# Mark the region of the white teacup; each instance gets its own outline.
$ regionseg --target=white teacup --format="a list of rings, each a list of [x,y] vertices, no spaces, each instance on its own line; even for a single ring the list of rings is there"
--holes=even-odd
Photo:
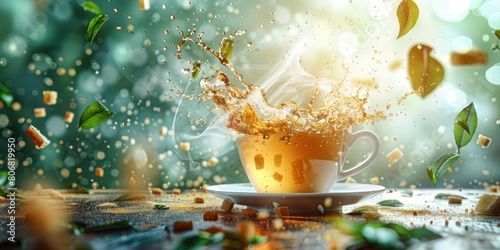
[[[358,173],[367,168],[375,159],[379,150],[379,141],[375,133],[365,130],[351,133],[349,128],[331,133],[329,135],[305,133],[296,133],[289,137],[286,133],[279,133],[267,135],[244,135],[238,138],[238,148],[241,160],[247,176],[257,192],[266,193],[317,193],[326,192],[332,189],[335,183]],[[371,155],[359,164],[347,170],[343,170],[346,154],[349,148],[360,138],[368,138],[373,145]]]

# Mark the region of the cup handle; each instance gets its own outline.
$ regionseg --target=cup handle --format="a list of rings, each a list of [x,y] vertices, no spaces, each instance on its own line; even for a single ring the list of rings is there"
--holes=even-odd
[[[369,167],[371,163],[373,163],[377,156],[379,151],[379,141],[377,136],[373,132],[366,130],[362,130],[351,134],[348,140],[348,149],[350,149],[354,143],[358,140],[362,138],[366,138],[371,142],[373,147],[371,155],[363,161],[357,165],[345,171],[341,169],[338,181],[345,179],[358,173]]]

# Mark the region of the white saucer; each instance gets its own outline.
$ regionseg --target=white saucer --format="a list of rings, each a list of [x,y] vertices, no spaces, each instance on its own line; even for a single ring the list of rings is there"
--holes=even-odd
[[[207,188],[208,192],[222,199],[229,198],[236,204],[243,205],[259,210],[265,209],[272,213],[275,206],[288,206],[290,215],[305,215],[338,213],[341,206],[353,204],[367,200],[385,191],[385,187],[377,185],[365,184],[355,184],[337,183],[330,192],[322,193],[257,193],[250,183],[241,183],[237,184],[224,184],[211,186]]]

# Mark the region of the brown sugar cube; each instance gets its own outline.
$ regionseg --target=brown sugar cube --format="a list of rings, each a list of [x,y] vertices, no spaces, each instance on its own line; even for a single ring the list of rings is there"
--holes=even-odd
[[[151,191],[152,194],[155,195],[159,195],[159,196],[163,195],[163,190],[159,188],[152,188]]]
[[[280,207],[275,207],[274,209],[274,213],[277,217],[288,216],[289,214],[289,208],[286,206],[282,206]]]
[[[242,216],[247,219],[253,219],[257,217],[257,211],[254,209],[250,208],[246,208],[242,210]]]
[[[203,214],[203,220],[206,221],[217,221],[218,219],[218,213],[214,211],[208,211]]]
[[[37,128],[32,125],[30,125],[26,132],[27,134],[32,140],[35,144],[37,149],[41,149],[45,147],[50,144],[50,142]]]
[[[500,216],[500,195],[494,194],[490,194],[484,193],[480,198],[477,204],[476,205],[474,212],[481,215],[498,216]]]
[[[173,188],[173,193],[174,195],[178,195],[181,194],[181,190],[176,188],[174,190]]]
[[[400,159],[404,156],[402,152],[399,148],[396,148],[391,151],[391,152],[386,155],[386,158],[389,160],[390,164],[393,164],[400,160]]]
[[[462,204],[462,198],[460,197],[449,196],[448,199],[448,203],[451,204]]]
[[[259,155],[255,155],[254,158],[255,166],[257,170],[263,169],[265,166],[265,160],[263,155],[261,154],[257,154]]]
[[[205,193],[207,192],[207,189],[208,185],[206,184],[204,184],[201,189],[202,192]]]
[[[150,4],[149,0],[139,0],[140,10],[145,11],[145,10],[149,10],[150,8]]]
[[[6,198],[2,196],[0,196],[0,203],[2,203],[6,201]]]
[[[195,197],[194,199],[194,203],[204,203],[204,198],[202,197]]]
[[[495,193],[498,192],[498,190],[499,186],[490,186],[489,190],[491,190],[489,191]]]
[[[231,200],[227,198],[226,197],[223,201],[222,206],[221,204],[221,209],[225,212],[231,212],[234,206],[234,202]]]
[[[488,148],[492,141],[492,139],[488,137],[481,134],[479,134],[478,139],[476,143],[482,146],[482,148]]]
[[[455,66],[472,65],[486,65],[488,60],[488,56],[485,51],[474,49],[472,50],[467,51],[469,52],[463,53],[455,52],[451,53],[451,64]]]
[[[95,175],[99,177],[103,177],[104,175],[104,169],[100,167],[97,167],[95,170]]]
[[[175,221],[173,225],[173,231],[174,233],[178,233],[182,232],[189,231],[193,230],[193,222],[191,221]]]
[[[43,91],[43,100],[45,104],[50,105],[55,105],[57,102],[58,92],[54,91]]]
[[[72,122],[74,118],[74,113],[69,111],[66,111],[64,118],[64,120],[68,123],[72,123]]]
[[[46,116],[46,112],[45,108],[35,108],[34,111],[34,116],[37,118],[45,117]]]
[[[251,242],[255,235],[255,224],[252,222],[244,221],[246,222],[241,222],[237,223],[235,231],[244,238],[245,238],[247,242]]]

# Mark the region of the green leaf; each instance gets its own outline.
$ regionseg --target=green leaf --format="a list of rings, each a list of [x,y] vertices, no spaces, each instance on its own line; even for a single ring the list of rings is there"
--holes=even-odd
[[[384,200],[377,203],[378,205],[382,206],[397,207],[405,205],[398,200],[392,199],[388,199],[390,200]]]
[[[193,79],[196,79],[198,76],[200,72],[200,68],[201,64],[199,61],[193,65],[192,76]]]
[[[155,207],[154,208],[158,210],[166,210],[171,208],[167,205],[163,204],[157,204],[153,206]]]
[[[6,106],[10,107],[12,103],[13,99],[13,96],[10,90],[5,85],[1,84],[0,85],[0,98],[6,105]]]
[[[129,193],[122,195],[115,199],[114,201],[139,201],[144,200],[146,199],[145,195],[141,194],[134,194]]]
[[[93,103],[86,107],[81,116],[80,117],[79,124],[78,128],[90,129],[104,122],[114,115],[116,113],[111,111],[110,111],[101,103],[97,101],[94,101]]]
[[[500,38],[500,30],[496,30],[495,33],[496,36],[499,40]]]
[[[172,249],[175,250],[195,250],[199,249],[203,246],[208,246],[212,244],[219,243],[224,239],[224,233],[222,232],[217,233],[213,234],[206,232],[193,232],[195,233],[190,233],[176,242]]]
[[[91,1],[86,1],[81,4],[81,5],[85,11],[87,11],[91,12],[95,14],[102,14],[102,11],[100,7],[95,3]]]
[[[441,236],[425,228],[417,228],[410,230],[409,233],[412,238],[415,238],[421,240],[432,240],[441,238]]]
[[[61,222],[63,227],[68,229],[70,231],[75,235],[79,235],[82,233],[83,233],[85,227],[85,223],[79,221],[75,221],[69,222],[63,221]]]
[[[220,44],[220,52],[223,57],[228,60],[232,57],[234,44],[233,40],[229,39],[223,39]]]
[[[432,165],[427,168],[428,173],[432,183],[435,185],[437,182],[447,171],[454,163],[454,162],[460,158],[460,154],[451,153],[442,156],[435,161]]]
[[[408,33],[415,25],[418,19],[419,15],[419,9],[417,5],[411,0],[403,0],[398,7],[397,11],[397,15],[399,24],[400,27],[399,32],[397,39],[398,39]]]
[[[129,230],[133,228],[133,224],[130,221],[126,220],[121,220],[123,221],[119,221],[101,225],[84,229],[84,233],[94,233],[109,232],[116,231]]]
[[[444,193],[440,193],[435,196],[435,199],[439,199],[446,200],[450,197],[458,197],[463,199],[467,199],[467,198],[462,196],[449,194]]]
[[[255,235],[251,241],[250,244],[258,244],[263,243],[268,241],[268,237],[267,236],[259,235]]]
[[[8,176],[8,171],[0,171],[0,186],[4,186],[7,180]]]
[[[419,44],[412,47],[409,53],[408,68],[409,74],[413,89],[423,98],[429,94],[443,81],[444,77],[444,69],[440,62],[429,55],[433,49],[425,44]]]
[[[466,107],[457,115],[455,119],[454,130],[454,134],[455,142],[459,150],[470,142],[473,137],[477,127],[477,120],[478,120],[475,108],[473,103],[471,103]]]
[[[94,16],[89,23],[86,36],[89,43],[93,43],[92,42],[100,29],[101,29],[102,25],[107,21],[108,17],[107,15],[103,14],[98,14]]]

